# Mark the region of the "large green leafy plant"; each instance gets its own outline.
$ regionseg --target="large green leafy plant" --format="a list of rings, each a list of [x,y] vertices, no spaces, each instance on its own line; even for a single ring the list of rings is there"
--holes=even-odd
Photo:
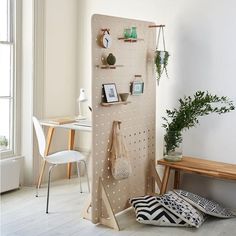
[[[183,99],[179,99],[179,108],[172,110],[166,110],[167,117],[162,117],[165,123],[162,126],[166,129],[166,134],[164,135],[165,145],[165,149],[166,153],[174,151],[179,145],[182,141],[182,131],[183,131],[192,127],[199,123],[198,118],[202,116],[208,115],[212,113],[216,113],[220,115],[231,111],[235,109],[233,102],[228,99],[228,98],[224,96],[220,97],[216,95],[212,95],[208,92],[198,91],[191,97],[186,95]]]

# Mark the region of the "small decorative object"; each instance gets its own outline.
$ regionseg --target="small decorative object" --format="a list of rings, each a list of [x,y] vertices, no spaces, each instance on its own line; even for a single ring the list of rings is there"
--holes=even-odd
[[[106,48],[110,48],[112,43],[112,39],[110,34],[110,30],[108,29],[102,29],[103,32],[100,40],[101,42],[102,47]]]
[[[76,119],[77,120],[81,120],[86,119],[86,117],[82,115],[81,104],[82,102],[86,102],[88,100],[86,95],[85,92],[84,88],[81,88],[80,90],[80,94],[78,99],[77,100],[79,110],[79,114]]]
[[[130,28],[126,28],[124,31],[124,38],[129,39],[131,36],[131,29]]]
[[[166,51],[165,45],[164,30],[164,26],[161,25],[159,28],[158,36],[157,41],[157,45],[155,55],[155,62],[157,75],[157,79],[158,85],[160,80],[160,79],[164,71],[168,79],[168,74],[167,70],[168,60],[170,55],[168,51]],[[162,31],[162,34],[163,44],[164,50],[158,50],[159,43],[160,39],[160,35]]]
[[[132,83],[131,81],[130,87],[130,91],[132,95],[141,95],[144,91],[144,83],[141,79],[142,76],[140,75],[135,75],[135,77],[134,75],[135,79]],[[138,81],[137,78],[140,78]]]
[[[137,32],[136,27],[132,27],[131,30],[131,36],[129,37],[136,39],[137,37]]]
[[[129,95],[129,93],[119,93],[119,95],[121,99],[122,102],[123,100],[123,102],[127,101],[127,99]]]
[[[163,120],[166,122],[162,125],[165,129],[166,133],[164,136],[164,142],[165,140],[164,149],[164,159],[174,161],[182,159],[182,154],[177,151],[177,148],[179,148],[182,142],[182,131],[183,131],[192,127],[199,123],[198,117],[208,115],[211,113],[223,114],[236,109],[232,102],[228,98],[224,96],[220,97],[216,95],[212,95],[208,92],[201,91],[197,91],[193,97],[188,96],[187,98],[186,95],[183,99],[179,99],[180,104],[179,109],[170,110],[166,110],[167,118],[163,117]]]
[[[108,65],[114,65],[116,62],[116,57],[111,53],[110,52],[106,60]]]
[[[115,83],[112,83],[108,84],[103,84],[104,94],[105,94],[106,102],[109,103],[118,102],[119,100],[117,92]]]
[[[131,169],[131,165],[128,156],[128,154],[120,127],[121,123],[120,121],[115,121],[113,122],[112,139],[112,144],[110,149],[111,171],[114,178],[114,179],[119,180],[128,178],[131,174],[132,170]]]

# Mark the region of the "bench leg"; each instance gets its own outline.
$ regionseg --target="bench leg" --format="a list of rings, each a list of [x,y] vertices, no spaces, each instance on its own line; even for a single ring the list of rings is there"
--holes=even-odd
[[[165,167],[164,174],[161,187],[160,194],[164,194],[166,191],[169,178],[170,172],[170,167],[166,166]]]
[[[174,189],[179,189],[180,183],[180,171],[179,170],[175,170],[174,181]]]

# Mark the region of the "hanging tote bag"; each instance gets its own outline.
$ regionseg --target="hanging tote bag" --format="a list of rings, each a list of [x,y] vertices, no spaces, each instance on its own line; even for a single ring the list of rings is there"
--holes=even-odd
[[[125,145],[123,136],[120,127],[121,122],[117,121],[114,121],[113,124],[112,138],[112,142],[110,151],[111,169],[112,175],[114,179],[119,180],[128,178],[131,174],[131,167],[128,156],[128,153]]]

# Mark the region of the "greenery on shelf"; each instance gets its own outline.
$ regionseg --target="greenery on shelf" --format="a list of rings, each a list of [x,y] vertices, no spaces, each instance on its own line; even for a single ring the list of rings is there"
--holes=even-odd
[[[168,73],[167,69],[168,61],[170,55],[168,51],[162,51],[156,50],[155,62],[157,75],[157,80],[159,84],[159,82],[161,77],[164,71],[165,71],[165,73],[168,79]],[[162,53],[164,53],[164,57],[162,59]]]
[[[161,125],[166,129],[166,134],[164,135],[165,145],[165,149],[166,153],[174,151],[179,145],[182,141],[182,136],[181,132],[186,129],[193,127],[199,123],[198,117],[208,115],[211,113],[223,114],[231,111],[235,109],[233,102],[228,99],[228,98],[224,96],[220,97],[216,95],[211,95],[207,90],[206,92],[202,91],[198,91],[191,97],[189,96],[179,100],[179,105],[180,103],[179,109],[170,110],[166,110],[167,117],[162,117],[165,123]]]

